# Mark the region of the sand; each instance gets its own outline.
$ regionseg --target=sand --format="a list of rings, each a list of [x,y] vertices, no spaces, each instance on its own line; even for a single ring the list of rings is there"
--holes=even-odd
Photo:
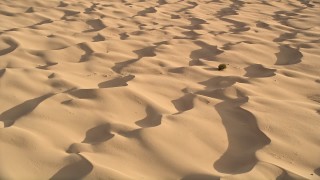
[[[320,179],[320,0],[279,0],[275,1],[259,0],[94,0],[0,0],[0,179],[151,179],[278,179]],[[218,71],[217,66],[223,63],[228,66],[224,71]]]

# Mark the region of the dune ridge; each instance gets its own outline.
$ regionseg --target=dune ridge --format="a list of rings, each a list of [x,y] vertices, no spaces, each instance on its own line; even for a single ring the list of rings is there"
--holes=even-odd
[[[228,179],[320,179],[320,60],[320,0],[245,1],[237,0],[224,1],[220,0],[107,0],[76,1],[68,0],[18,0],[12,1],[0,0],[0,179]],[[218,71],[217,66],[222,63],[227,64],[227,70]]]

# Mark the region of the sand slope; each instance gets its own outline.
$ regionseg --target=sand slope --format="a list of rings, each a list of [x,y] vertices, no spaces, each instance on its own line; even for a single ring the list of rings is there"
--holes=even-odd
[[[66,0],[62,1],[50,0],[0,0],[0,179],[217,179],[320,179],[320,0],[243,1],[237,0],[104,0]],[[217,66],[221,63],[228,64],[226,71],[218,71]]]

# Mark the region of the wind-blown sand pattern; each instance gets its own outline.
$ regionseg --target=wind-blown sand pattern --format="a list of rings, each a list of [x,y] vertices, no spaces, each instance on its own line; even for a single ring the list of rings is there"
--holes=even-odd
[[[276,1],[258,0],[93,0],[66,0],[62,1],[48,0],[0,0],[0,175],[0,179],[224,179],[320,179],[320,0],[280,0]],[[218,71],[217,66],[222,63],[228,64],[226,70]]]

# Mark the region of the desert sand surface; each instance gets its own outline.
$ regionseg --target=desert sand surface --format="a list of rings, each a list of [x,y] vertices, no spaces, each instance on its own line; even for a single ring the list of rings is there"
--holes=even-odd
[[[197,180],[202,179],[254,179],[258,180],[320,179],[320,0],[310,0],[150,0],[0,0],[0,179],[6,180],[65,179],[169,179]],[[222,71],[218,71],[217,66],[223,63],[228,67]]]

